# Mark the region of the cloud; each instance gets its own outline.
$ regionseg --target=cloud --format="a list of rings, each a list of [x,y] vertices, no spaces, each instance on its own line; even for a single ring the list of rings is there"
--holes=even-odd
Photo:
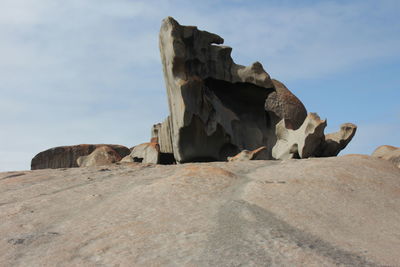
[[[0,45],[0,77],[1,81],[0,120],[5,129],[0,134],[0,152],[8,154],[0,162],[0,170],[27,169],[31,158],[38,152],[53,146],[82,143],[120,143],[130,145],[147,140],[151,125],[163,119],[167,112],[167,107],[159,58],[157,34],[152,34],[147,27],[138,27],[143,18],[152,13],[150,4],[128,1],[44,1],[13,1],[1,1],[0,12],[9,14],[0,18],[0,34],[6,37]],[[148,103],[150,97],[156,104],[150,110]]]
[[[321,1],[316,4],[298,7],[261,6],[254,5],[248,9],[234,9],[225,11],[219,26],[225,34],[226,40],[235,47],[234,55],[246,62],[260,60],[272,74],[276,74],[291,80],[314,78],[340,71],[347,71],[360,64],[370,63],[370,61],[385,58],[400,57],[399,47],[400,41],[397,34],[400,30],[400,23],[392,10],[399,10],[399,2],[383,1],[378,7],[370,1],[336,2],[327,2]],[[236,30],[240,28],[240,35]]]

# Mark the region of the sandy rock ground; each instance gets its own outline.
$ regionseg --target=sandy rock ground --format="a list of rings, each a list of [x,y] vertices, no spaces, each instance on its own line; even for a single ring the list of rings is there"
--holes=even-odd
[[[318,158],[299,160],[197,163],[177,165],[158,165],[135,163],[127,163],[96,167],[9,172],[0,173],[0,266],[400,266],[400,169],[390,162],[368,156],[351,155],[333,158]]]

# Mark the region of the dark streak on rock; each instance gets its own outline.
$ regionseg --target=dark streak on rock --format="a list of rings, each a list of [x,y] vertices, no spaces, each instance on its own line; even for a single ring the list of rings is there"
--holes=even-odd
[[[252,253],[252,263],[258,266],[270,266],[272,263],[283,266],[288,264],[287,260],[274,250],[277,248],[270,244],[272,240],[277,240],[289,244],[295,244],[305,252],[309,251],[328,259],[334,264],[348,266],[378,266],[366,260],[365,257],[341,249],[311,234],[296,228],[277,218],[275,214],[242,200],[231,200],[221,207],[219,214],[219,221],[218,226],[215,230],[213,235],[209,237],[210,246],[204,254],[206,263],[215,266],[238,266],[244,263],[243,260],[249,258],[245,255]],[[256,219],[250,221],[242,215],[247,213],[252,215]]]
[[[61,234],[57,232],[46,232],[44,233],[34,234],[24,235],[20,237],[16,238],[12,238],[6,241],[9,243],[13,245],[20,245],[24,244],[27,245],[34,240],[50,236],[56,236]]]
[[[8,242],[9,243],[13,245],[23,244],[25,241],[25,239],[21,238],[17,238],[19,239],[9,239]]]
[[[21,176],[26,174],[24,173],[15,173],[17,174],[13,174],[3,177],[5,178],[0,179],[1,180],[11,178]]]

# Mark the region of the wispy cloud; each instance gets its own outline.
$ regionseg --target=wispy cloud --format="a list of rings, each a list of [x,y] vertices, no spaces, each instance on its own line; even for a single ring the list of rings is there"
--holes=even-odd
[[[237,9],[225,10],[222,16],[217,12],[215,21],[219,21],[217,28],[220,32],[224,32],[227,41],[235,47],[234,55],[247,63],[249,59],[262,61],[269,71],[286,79],[305,79],[314,78],[340,71],[348,71],[355,66],[368,63],[372,60],[387,58],[400,58],[399,46],[400,42],[397,34],[400,30],[400,22],[395,14],[400,8],[400,1],[382,1],[378,3],[371,1],[359,1],[339,2],[321,1],[316,4],[291,7],[266,4],[262,6],[255,4],[246,9]]]

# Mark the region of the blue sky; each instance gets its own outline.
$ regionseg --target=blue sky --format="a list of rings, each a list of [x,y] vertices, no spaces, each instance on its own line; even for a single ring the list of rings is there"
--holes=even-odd
[[[378,146],[384,144],[400,146],[400,18],[400,1],[240,1],[196,1],[162,0],[156,1],[103,0],[0,0],[0,122],[0,171],[30,169],[30,159],[39,152],[54,146],[88,143],[114,143],[129,146],[148,141],[152,124],[162,121],[168,114],[167,100],[158,48],[158,33],[161,21],[165,16],[174,16],[182,25],[193,25],[224,37],[226,45],[233,47],[233,57],[236,63],[246,65],[259,60],[271,76],[281,81],[302,100],[309,112],[316,112],[328,121],[326,132],[336,131],[341,123],[352,122],[358,125],[358,132],[344,153],[370,153]]]

